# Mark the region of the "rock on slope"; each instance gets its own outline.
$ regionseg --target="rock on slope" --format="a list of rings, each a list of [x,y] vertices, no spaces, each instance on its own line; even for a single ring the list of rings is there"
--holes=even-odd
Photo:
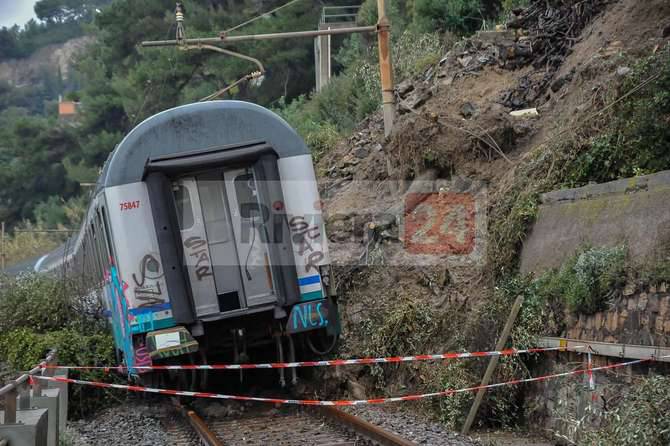
[[[60,73],[63,79],[68,79],[69,70],[76,54],[84,49],[93,40],[88,36],[83,36],[69,40],[62,44],[56,44],[48,45],[38,50],[30,56],[24,59],[12,59],[0,62],[0,81],[4,81],[15,87],[24,87],[36,84],[40,81],[44,72],[56,73]]]

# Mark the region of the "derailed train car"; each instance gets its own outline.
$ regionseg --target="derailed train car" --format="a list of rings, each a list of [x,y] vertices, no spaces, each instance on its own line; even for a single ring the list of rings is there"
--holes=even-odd
[[[247,362],[254,346],[268,345],[278,352],[278,359],[293,358],[296,341],[316,354],[328,351],[337,341],[339,322],[319,196],[311,156],[305,144],[290,126],[275,114],[259,106],[239,101],[215,101],[181,106],[152,116],[133,129],[108,157],[80,231],[66,245],[40,259],[34,267],[38,273],[65,269],[66,274],[80,276],[90,289],[98,291],[108,315],[118,353],[132,375],[141,372],[134,368],[158,363],[205,363],[211,355],[237,362]]]

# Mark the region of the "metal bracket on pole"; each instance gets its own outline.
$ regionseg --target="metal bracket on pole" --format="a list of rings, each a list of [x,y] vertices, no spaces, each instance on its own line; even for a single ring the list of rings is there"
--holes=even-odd
[[[378,23],[374,26],[356,26],[352,27],[279,33],[274,33],[230,36],[223,30],[217,37],[197,38],[185,38],[183,27],[184,15],[183,7],[179,3],[176,12],[176,19],[178,23],[178,32],[175,40],[147,41],[141,42],[140,47],[151,47],[176,46],[184,49],[205,48],[249,60],[257,64],[261,69],[261,74],[265,71],[262,65],[257,59],[227,50],[220,47],[207,44],[223,44],[247,41],[267,40],[291,38],[327,36],[344,34],[363,33],[376,33],[378,37],[379,56],[385,136],[390,134],[393,126],[395,114],[395,103],[390,46],[390,23],[385,13],[384,0],[377,0],[378,12]],[[223,92],[218,92],[203,99],[219,96]],[[246,76],[237,81],[234,85],[245,80]]]

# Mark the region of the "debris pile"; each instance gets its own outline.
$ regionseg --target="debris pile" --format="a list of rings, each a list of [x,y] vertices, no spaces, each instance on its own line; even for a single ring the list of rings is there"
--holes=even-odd
[[[560,66],[584,28],[594,17],[602,11],[609,2],[608,0],[584,0],[576,2],[567,2],[559,0],[535,0],[526,8],[513,11],[516,15],[507,24],[508,29],[523,30],[524,39],[532,50],[532,63],[535,68],[556,69]]]
[[[400,100],[399,113],[403,114],[423,106],[433,95],[437,85],[449,86],[460,77],[476,74],[487,66],[495,66],[509,70],[515,70],[530,66],[535,70],[522,76],[516,87],[506,92],[499,100],[499,104],[514,110],[532,107],[550,87],[555,92],[571,79],[572,73],[559,79],[554,79],[557,70],[563,63],[585,26],[608,5],[608,0],[583,0],[575,3],[556,0],[533,0],[527,8],[513,10],[514,16],[507,24],[508,30],[480,31],[475,37],[458,42],[441,60],[437,67],[432,67],[420,77],[402,82],[397,87],[396,92]]]

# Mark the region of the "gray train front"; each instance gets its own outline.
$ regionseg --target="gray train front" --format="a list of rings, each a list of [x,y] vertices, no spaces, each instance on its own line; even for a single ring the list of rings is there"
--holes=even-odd
[[[204,362],[208,353],[232,353],[231,360],[246,360],[248,346],[278,343],[278,351],[283,357],[282,336],[288,341],[292,357],[296,338],[318,354],[333,346],[340,330],[330,272],[329,257],[319,197],[311,156],[304,142],[281,118],[260,106],[237,101],[216,101],[182,106],[155,115],[134,128],[115,149],[106,162],[80,233],[58,252],[44,256],[34,267],[39,272],[64,268],[67,273],[80,275],[92,291],[100,292],[113,329],[116,346],[128,368],[159,362]]]

